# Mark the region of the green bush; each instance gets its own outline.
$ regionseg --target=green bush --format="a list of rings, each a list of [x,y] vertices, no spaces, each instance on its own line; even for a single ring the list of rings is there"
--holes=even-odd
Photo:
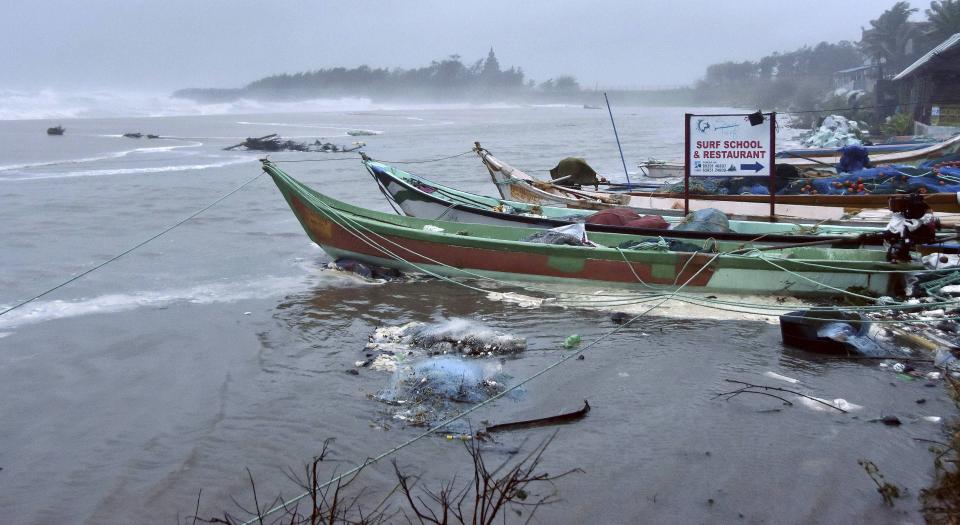
[[[899,112],[887,118],[887,120],[880,127],[882,132],[887,135],[905,135],[912,134],[914,123],[912,116],[906,113]]]

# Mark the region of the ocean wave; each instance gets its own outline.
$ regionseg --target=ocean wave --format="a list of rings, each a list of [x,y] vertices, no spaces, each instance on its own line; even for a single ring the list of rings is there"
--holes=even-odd
[[[373,130],[354,127],[346,127],[338,125],[310,124],[302,124],[279,122],[262,122],[238,121],[235,123],[242,125],[255,125],[277,127],[285,127],[309,129],[326,129],[340,131],[344,131],[343,136],[349,136],[349,131],[361,131],[371,135],[377,135],[385,133],[379,130]]]
[[[21,120],[134,117],[200,116],[207,115],[293,113],[356,112],[426,110],[489,109],[521,107],[515,104],[501,103],[474,104],[470,103],[383,103],[360,97],[322,98],[292,101],[269,101],[243,98],[222,102],[201,102],[173,97],[168,94],[106,91],[68,92],[55,90],[21,91],[0,89],[0,120]],[[416,117],[405,117],[414,120],[423,120]]]
[[[9,335],[11,330],[17,327],[60,319],[95,314],[116,313],[141,308],[160,307],[176,303],[210,304],[231,302],[275,296],[308,288],[309,280],[303,278],[285,277],[270,277],[262,279],[243,282],[209,283],[178,289],[150,291],[142,291],[126,294],[107,294],[95,297],[68,301],[62,300],[38,301],[12,311],[0,318],[0,334]]]
[[[41,173],[24,177],[8,177],[0,178],[0,181],[27,181],[64,178],[138,174],[161,173],[187,171],[197,171],[207,169],[224,167],[258,160],[252,157],[239,157],[224,161],[205,164],[174,165],[147,167],[106,169],[53,173]]]
[[[235,122],[241,125],[260,125],[278,127],[289,127],[311,129],[321,129],[344,130],[349,130],[354,128],[339,126],[316,124],[301,124],[278,122],[262,122],[240,121]]]
[[[0,90],[0,120],[72,119],[77,118],[154,117],[238,114],[290,113],[345,111],[364,111],[379,108],[366,98],[317,99],[300,101],[264,101],[249,99],[240,99],[226,102],[206,103],[172,97],[167,94],[105,91],[69,92],[52,90],[28,91]]]
[[[188,144],[181,144],[169,146],[165,146],[138,148],[98,156],[72,159],[48,161],[7,165],[0,165],[0,171],[20,170],[34,168],[87,163],[122,158],[132,154],[166,152],[182,148],[190,148],[202,146],[202,142],[192,142]]]

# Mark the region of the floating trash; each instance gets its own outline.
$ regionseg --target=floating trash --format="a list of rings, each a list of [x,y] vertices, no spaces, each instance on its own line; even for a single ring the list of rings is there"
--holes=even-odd
[[[448,354],[452,353],[473,356],[484,356],[518,354],[526,349],[526,338],[500,333],[478,322],[461,318],[453,318],[434,323],[411,322],[400,326],[378,327],[370,337],[365,349],[387,353],[420,354],[423,349],[430,355]]]
[[[453,356],[442,356],[423,360],[396,367],[390,386],[377,393],[375,398],[393,407],[391,417],[415,426],[422,426],[454,416],[469,406],[486,400],[504,391],[509,377],[504,374],[499,364],[485,363]]]

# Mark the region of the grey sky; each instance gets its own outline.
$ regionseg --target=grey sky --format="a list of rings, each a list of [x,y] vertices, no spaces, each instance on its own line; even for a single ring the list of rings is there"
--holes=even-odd
[[[468,62],[484,57],[492,45],[503,66],[522,66],[528,76],[540,81],[566,73],[576,75],[583,85],[607,87],[687,84],[701,75],[706,65],[719,61],[754,59],[776,50],[784,51],[826,40],[859,40],[861,27],[893,4],[893,0],[697,0],[579,1],[557,0],[422,1],[218,0],[4,0],[0,12],[0,89],[71,89],[116,88],[158,92],[189,86],[233,87],[272,73],[301,71],[340,65],[359,66],[413,67],[456,53]],[[922,10],[927,3],[913,2]]]

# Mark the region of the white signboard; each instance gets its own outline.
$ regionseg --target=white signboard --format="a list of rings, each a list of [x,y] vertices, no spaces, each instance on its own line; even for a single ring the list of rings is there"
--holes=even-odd
[[[752,125],[745,115],[728,116],[690,115],[689,122],[689,131],[688,157],[690,165],[690,176],[769,176],[772,162],[770,145],[772,121],[769,115],[764,115],[764,121],[758,125]]]

